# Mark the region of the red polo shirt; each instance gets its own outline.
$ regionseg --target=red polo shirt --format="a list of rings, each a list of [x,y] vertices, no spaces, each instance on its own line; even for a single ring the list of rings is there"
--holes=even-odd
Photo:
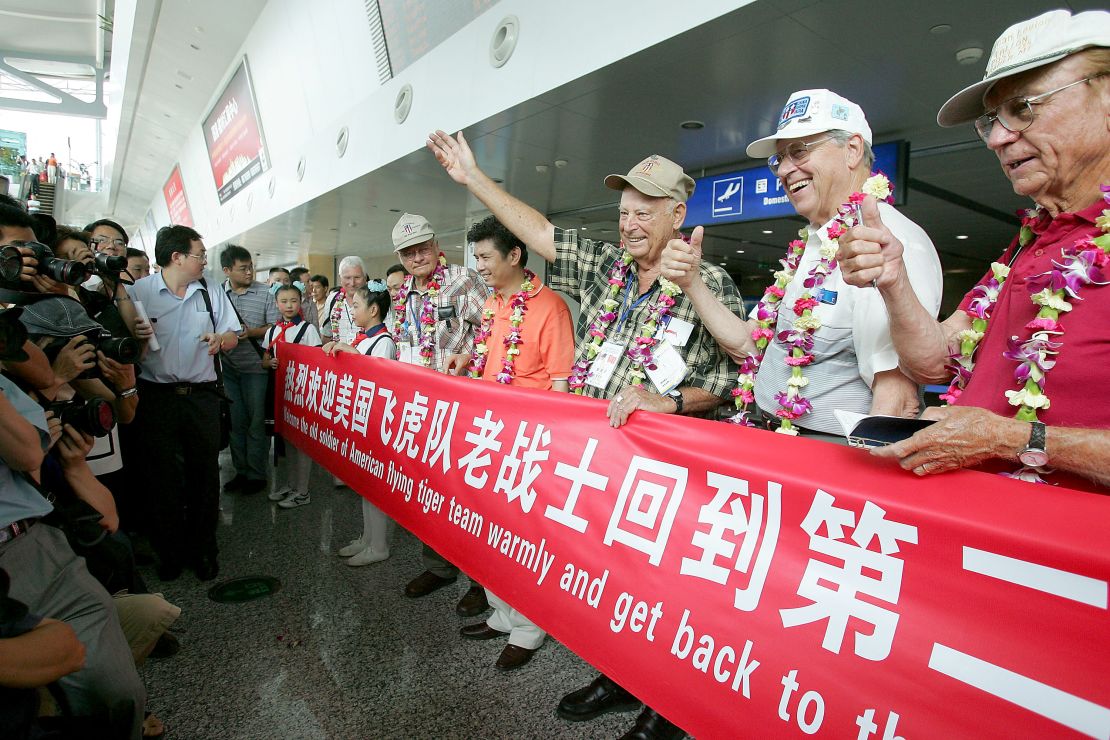
[[[534,282],[536,287],[529,295],[521,328],[522,340],[514,366],[514,376],[510,385],[551,390],[553,380],[566,380],[569,376],[574,354],[574,335],[569,311],[563,299],[540,282],[538,278]],[[486,341],[489,352],[481,379],[494,381],[502,369],[506,351],[504,340],[510,329],[511,305],[496,292],[485,301],[484,309],[495,311],[490,337]]]

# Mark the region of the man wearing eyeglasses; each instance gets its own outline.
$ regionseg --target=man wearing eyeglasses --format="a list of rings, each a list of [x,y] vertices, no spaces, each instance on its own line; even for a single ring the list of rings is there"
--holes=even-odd
[[[929,412],[938,422],[908,439],[873,453],[898,459],[902,467],[922,476],[974,465],[1024,479],[1104,492],[1110,483],[1110,415],[1101,393],[1107,360],[1106,326],[1110,323],[1110,288],[1105,288],[1105,253],[1089,240],[1107,240],[1108,218],[1102,190],[1110,179],[1110,12],[1056,10],[1010,27],[994,44],[983,80],[963,89],[944,104],[937,117],[942,127],[970,123],[999,161],[1015,192],[1030,197],[1037,205],[997,264],[1009,271],[999,289],[993,267],[947,320],[937,323],[906,289],[902,242],[874,217],[842,239],[841,263],[846,279],[857,285],[875,284],[890,315],[892,332],[905,371],[923,382],[949,382],[952,378],[950,356],[960,357],[969,337],[979,340],[971,357],[969,377],[954,386],[952,406]],[[1075,249],[1086,255],[1076,261]]]
[[[87,225],[84,230],[90,234],[90,245],[94,251],[112,256],[124,256],[129,242],[129,238],[124,228],[114,221],[107,219],[101,219]]]
[[[213,356],[236,347],[242,327],[224,290],[208,290],[202,280],[208,256],[200,234],[187,226],[175,225],[158,230],[154,255],[162,270],[127,287],[132,300],[141,301],[153,325],[158,348],[146,346],[138,384],[142,399],[135,421],[149,467],[157,476],[147,497],[153,517],[151,540],[160,561],[158,576],[163,582],[179,578],[184,564],[192,567],[200,580],[210,580],[218,574],[216,534],[219,508],[219,441],[220,415]]]
[[[239,245],[229,245],[221,252],[220,263],[226,279],[224,290],[243,328],[238,345],[223,354],[224,384],[232,405],[230,446],[235,475],[224,487],[224,491],[251,494],[264,490],[267,481],[269,442],[265,425],[268,372],[262,365],[263,351],[259,343],[272,324],[280,318],[276,303],[266,285],[254,279],[254,266],[250,252]]]
[[[776,395],[786,391],[792,368],[787,362],[792,347],[779,337],[793,328],[795,305],[807,291],[819,302],[811,311],[821,324],[813,333],[813,361],[804,368],[804,396],[813,407],[791,423],[802,435],[842,441],[842,430],[833,412],[837,409],[859,413],[913,416],[919,412],[919,387],[901,372],[879,295],[872,288],[848,285],[835,267],[816,291],[804,285],[825,250],[836,245],[827,235],[838,210],[870,175],[873,162],[871,129],[860,106],[827,89],[812,89],[793,93],[783,107],[775,133],[751,143],[746,150],[751,157],[768,157],[768,163],[798,214],[809,222],[799,234],[807,242],[801,261],[781,300],[774,333],[755,378],[755,400],[767,423],[778,427]],[[699,278],[701,231],[696,229],[690,244],[672,240],[663,254],[663,274],[680,285],[719,344],[738,362],[756,352],[752,337],[760,308],[754,309],[747,321],[727,310]],[[939,310],[942,286],[940,263],[933,244],[922,229],[884,202],[879,209],[906,245],[908,286],[934,316]]]

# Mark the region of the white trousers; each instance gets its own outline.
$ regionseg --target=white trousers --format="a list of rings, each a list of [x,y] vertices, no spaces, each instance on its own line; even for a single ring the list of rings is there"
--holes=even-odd
[[[510,633],[508,642],[513,645],[532,650],[539,648],[545,639],[546,633],[522,614],[487,588],[486,593],[488,601],[494,612],[487,621],[487,626],[500,631]]]

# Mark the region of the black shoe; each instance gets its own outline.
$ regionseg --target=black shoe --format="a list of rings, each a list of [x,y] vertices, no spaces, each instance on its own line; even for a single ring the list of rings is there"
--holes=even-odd
[[[226,493],[234,493],[242,490],[243,486],[247,483],[248,479],[243,474],[237,474],[223,486],[223,491]]]
[[[482,586],[473,584],[457,604],[456,609],[458,616],[466,618],[477,616],[487,610],[489,606],[485,591]]]
[[[419,598],[430,594],[443,587],[451,584],[456,581],[456,577],[446,578],[440,577],[434,574],[429,571],[425,571],[407,584],[404,591],[406,597],[413,598]]]
[[[201,581],[208,581],[216,578],[219,572],[218,559],[214,556],[203,557],[194,564],[193,569],[197,577]]]
[[[239,492],[246,495],[259,493],[267,487],[267,479],[246,479],[239,489]]]
[[[622,736],[621,740],[681,740],[686,737],[686,733],[680,728],[667,720],[650,707],[646,707],[637,718],[634,726],[629,732]]]
[[[475,624],[463,626],[460,630],[460,634],[463,638],[475,640],[484,640],[495,639],[501,637],[507,637],[509,633],[494,629],[485,622],[480,622]]]
[[[157,575],[160,581],[164,582],[170,582],[175,580],[181,576],[183,571],[183,567],[180,563],[172,561],[163,561],[157,568]]]
[[[624,712],[640,709],[643,703],[603,674],[598,676],[590,685],[566,695],[557,706],[557,714],[564,719],[572,721],[587,721],[608,712]]]

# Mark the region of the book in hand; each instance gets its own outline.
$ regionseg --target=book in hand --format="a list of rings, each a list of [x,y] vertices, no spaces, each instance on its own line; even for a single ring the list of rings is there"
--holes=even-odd
[[[866,415],[836,409],[834,413],[841,425],[850,446],[864,448],[879,447],[889,445],[911,436],[918,431],[931,425],[935,421],[917,418],[909,418],[881,415]]]

